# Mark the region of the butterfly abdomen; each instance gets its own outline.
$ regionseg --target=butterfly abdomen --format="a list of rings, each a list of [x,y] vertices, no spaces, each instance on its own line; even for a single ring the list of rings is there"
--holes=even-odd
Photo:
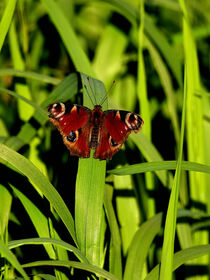
[[[94,111],[93,109],[92,114],[90,122],[92,123],[92,127],[93,127],[91,132],[90,137],[89,147],[92,149],[96,149],[96,148],[98,144],[99,129],[100,129],[103,112],[100,105],[96,105],[94,108]]]

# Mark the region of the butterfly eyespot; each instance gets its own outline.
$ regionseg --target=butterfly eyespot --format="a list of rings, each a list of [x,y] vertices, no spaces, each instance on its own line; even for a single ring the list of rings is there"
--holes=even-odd
[[[67,140],[71,142],[75,142],[77,137],[75,132],[74,131],[70,131],[69,135],[67,136]]]
[[[111,146],[117,146],[118,144],[112,139],[114,138],[109,137],[111,138],[110,141]]]
[[[61,104],[59,103],[57,103],[53,105],[53,109],[58,110],[62,109],[61,108]]]

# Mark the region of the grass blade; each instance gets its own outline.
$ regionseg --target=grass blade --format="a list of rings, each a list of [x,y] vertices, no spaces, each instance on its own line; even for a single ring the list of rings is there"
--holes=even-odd
[[[86,71],[84,72],[90,75],[94,75],[91,65],[78,40],[70,23],[67,19],[65,14],[57,2],[53,0],[42,0],[42,2],[46,8],[48,13],[50,16],[63,41],[64,44],[68,52],[71,57],[74,64],[77,70],[77,71],[81,72]]]
[[[153,172],[160,170],[175,170],[177,166],[177,161],[161,161],[159,162],[151,162],[136,164],[107,171],[108,173],[118,175],[129,175],[141,173],[148,172],[152,171]],[[182,161],[182,167],[181,165],[182,170],[200,172],[206,173],[210,174],[210,166],[193,162],[186,161]]]
[[[96,276],[106,278],[104,279],[111,280],[119,280],[119,279],[107,271],[96,266],[90,264],[86,264],[78,262],[72,261],[36,261],[38,262],[34,262],[26,264],[23,265],[24,268],[30,267],[43,266],[51,266],[72,267],[83,270],[88,271],[95,274]]]
[[[76,244],[77,244],[75,232],[74,227],[74,221],[67,207],[58,193],[45,176],[27,159],[21,155],[9,148],[3,144],[0,144],[0,158],[4,160],[12,165],[19,171],[25,175],[36,188],[38,188],[49,201],[56,211],[66,226],[68,230]]]
[[[13,15],[15,10],[17,0],[10,0],[4,3],[7,3],[7,5],[1,20],[0,25],[0,35],[1,33],[0,40],[0,53],[2,48],[2,47],[10,25],[12,20]]]
[[[24,277],[22,278],[29,280],[29,278],[25,272],[21,265],[18,261],[16,257],[8,248],[3,242],[0,238],[0,252],[2,256],[8,260],[8,262],[10,262],[13,267]]]
[[[180,143],[179,152],[176,171],[174,178],[174,180],[170,197],[166,220],[164,232],[164,237],[162,253],[161,261],[160,274],[160,280],[168,279],[168,280],[172,279],[173,253],[174,255],[174,243],[176,226],[177,212],[179,192],[180,179],[182,159],[183,151],[184,133],[185,123],[186,103],[187,89],[186,91],[187,83],[185,75],[185,83],[183,103],[182,116],[181,130]]]

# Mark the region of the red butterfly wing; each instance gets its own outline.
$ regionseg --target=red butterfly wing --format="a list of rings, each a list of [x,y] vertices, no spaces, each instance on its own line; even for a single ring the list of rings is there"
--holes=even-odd
[[[99,129],[98,145],[94,154],[94,157],[102,160],[105,159],[111,159],[114,154],[120,149],[122,145],[126,140],[131,132],[134,131],[136,134],[140,130],[144,122],[141,117],[137,114],[126,111],[109,110],[104,112],[103,116],[102,123],[100,130]]]
[[[70,151],[71,155],[75,155],[81,157],[90,157],[89,139],[90,125],[89,121],[91,113],[91,110],[83,106],[71,104],[68,102],[65,103],[55,103],[48,106],[48,110],[50,113],[49,117],[51,122],[57,127],[61,134],[63,138],[64,143]]]

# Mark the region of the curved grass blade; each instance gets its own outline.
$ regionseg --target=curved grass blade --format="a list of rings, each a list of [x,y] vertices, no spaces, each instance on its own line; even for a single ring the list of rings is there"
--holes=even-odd
[[[19,171],[26,176],[33,185],[41,191],[44,196],[48,199],[52,206],[56,211],[63,222],[66,226],[71,236],[76,244],[77,244],[75,232],[74,227],[74,221],[67,207],[57,191],[43,174],[27,159],[21,155],[9,148],[3,144],[0,144],[0,158],[4,160],[12,165]]]
[[[189,261],[206,255],[210,253],[210,245],[199,245],[201,246],[196,246],[182,250],[174,254],[173,265],[173,271],[174,271],[179,267]],[[159,278],[159,270],[160,268],[158,264],[147,276],[145,279],[146,280],[158,280]]]
[[[106,171],[108,172],[108,173],[116,175],[129,175],[147,172],[154,172],[160,170],[175,170],[177,165],[177,161],[160,161],[158,162],[149,162],[131,165]],[[182,161],[182,165],[181,168],[182,170],[191,171],[197,172],[210,173],[210,166],[198,163],[186,161]]]
[[[72,261],[35,261],[37,262],[33,262],[26,264],[23,265],[24,268],[42,266],[55,266],[68,267],[72,267],[90,272],[95,274],[96,276],[106,278],[104,279],[111,280],[119,280],[119,279],[107,271],[96,266],[90,264],[86,264],[78,262]]]
[[[45,111],[38,105],[32,101],[21,95],[13,91],[0,87],[0,92],[6,93],[19,99],[20,99],[31,106],[36,109],[43,118],[47,119],[47,115],[48,116],[46,111]]]
[[[22,77],[31,79],[39,81],[45,83],[53,84],[54,85],[58,85],[61,81],[60,79],[54,78],[43,74],[35,73],[37,72],[25,71],[13,69],[7,68],[9,69],[0,69],[0,76],[7,76],[9,75],[17,77]]]
[[[126,280],[131,280],[129,279],[136,280],[143,279],[143,270],[147,255],[152,242],[157,233],[160,231],[162,219],[162,213],[159,213],[152,218],[142,224],[138,231],[136,233],[133,239],[128,252],[128,256],[126,262],[124,277],[123,279]]]
[[[15,240],[8,242],[8,247],[11,249],[16,248],[21,246],[30,245],[41,245],[48,244],[55,245],[64,249],[68,251],[73,252],[78,259],[82,262],[84,263],[88,263],[88,261],[85,257],[81,252],[80,250],[73,246],[68,243],[64,242],[64,241],[51,238],[27,238],[29,239],[25,239]]]
[[[71,98],[79,91],[78,84],[78,75],[75,73],[73,73],[68,76],[61,82],[59,84],[52,92],[48,97],[41,105],[42,109],[46,109],[49,104],[56,102],[65,101]],[[37,132],[37,128],[33,126],[33,123],[35,119],[35,123],[41,125],[39,126],[44,125],[48,118],[47,117],[42,115],[39,111],[36,111],[31,119],[21,127],[21,129],[16,138],[13,137],[8,140],[5,144],[15,150],[21,149],[20,148],[24,145],[30,143],[31,139],[35,136]]]

